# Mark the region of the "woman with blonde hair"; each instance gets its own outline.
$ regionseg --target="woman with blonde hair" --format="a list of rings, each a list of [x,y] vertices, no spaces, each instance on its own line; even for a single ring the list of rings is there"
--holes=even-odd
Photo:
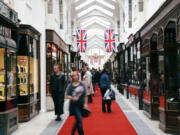
[[[67,98],[70,99],[70,103],[69,108],[70,115],[75,116],[76,120],[76,121],[73,127],[71,135],[74,135],[77,128],[79,135],[84,135],[84,133],[82,123],[82,116],[81,111],[83,108],[87,108],[87,95],[86,88],[83,83],[79,82],[79,76],[77,71],[73,71],[75,72],[72,72],[71,77],[72,77],[71,82],[68,86],[67,89]]]

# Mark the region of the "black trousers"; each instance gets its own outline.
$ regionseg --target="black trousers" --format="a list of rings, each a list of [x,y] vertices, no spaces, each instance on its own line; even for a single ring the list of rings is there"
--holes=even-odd
[[[107,105],[107,111],[110,112],[111,112],[111,100],[105,100],[107,101],[103,100],[103,98],[105,93],[107,89],[107,87],[102,87],[104,88],[99,88],[101,89],[102,101],[102,111],[105,112],[106,112],[106,106],[104,105]]]
[[[63,114],[63,109],[64,103],[59,101],[60,100],[58,95],[53,94],[52,97],[54,103],[55,111],[55,115],[59,115],[58,116],[62,114]]]

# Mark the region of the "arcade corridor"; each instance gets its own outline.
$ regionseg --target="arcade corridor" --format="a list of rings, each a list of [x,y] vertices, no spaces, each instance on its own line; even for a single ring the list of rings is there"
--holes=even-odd
[[[180,135],[180,0],[0,0],[0,135],[90,135],[164,135],[169,134],[176,135]]]

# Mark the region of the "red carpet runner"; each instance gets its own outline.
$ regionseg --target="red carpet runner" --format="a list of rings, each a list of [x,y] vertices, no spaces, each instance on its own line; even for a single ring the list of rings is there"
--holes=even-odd
[[[83,118],[83,126],[85,134],[86,135],[137,135],[136,131],[134,129],[131,125],[126,117],[120,108],[115,101],[113,101],[112,106],[112,113],[102,113],[101,104],[101,99],[100,92],[98,91],[93,99],[93,103],[88,105],[92,113],[88,118]],[[64,125],[60,131],[58,135],[71,135],[71,131],[74,120],[73,117],[69,117],[66,121]],[[75,134],[78,135],[78,133]]]

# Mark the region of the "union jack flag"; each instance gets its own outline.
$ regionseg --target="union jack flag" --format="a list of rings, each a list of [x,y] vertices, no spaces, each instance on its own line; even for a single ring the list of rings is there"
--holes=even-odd
[[[77,30],[76,33],[77,42],[78,52],[85,52],[86,51],[87,43],[87,30]]]
[[[114,48],[116,47],[115,44],[115,33],[114,29],[108,29],[110,30],[106,30],[105,33],[105,44],[106,52],[115,52],[116,49]]]

